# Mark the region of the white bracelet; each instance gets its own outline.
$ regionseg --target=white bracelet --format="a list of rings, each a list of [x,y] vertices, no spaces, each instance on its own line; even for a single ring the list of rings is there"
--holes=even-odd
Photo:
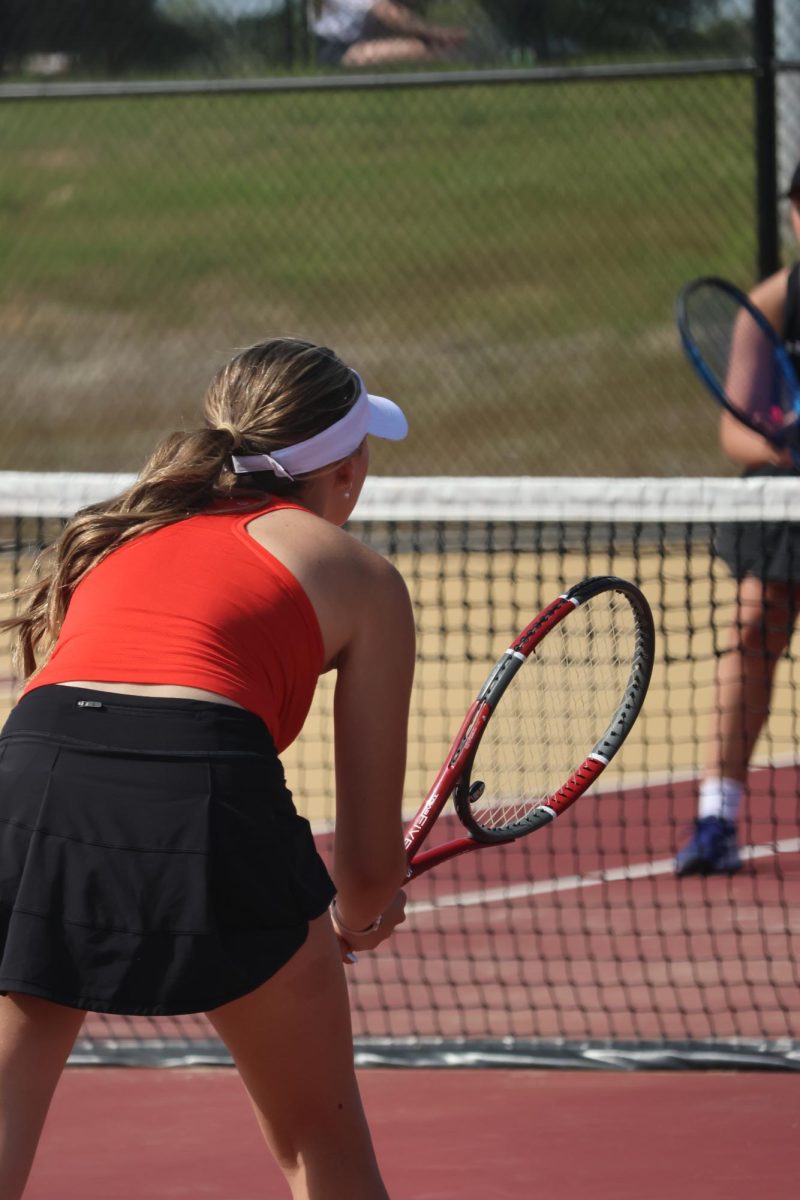
[[[357,931],[349,928],[342,922],[339,916],[335,898],[331,902],[329,908],[333,921],[340,931],[344,934],[352,936],[362,936],[377,931],[382,924],[383,914],[379,915],[376,920],[366,928]]]

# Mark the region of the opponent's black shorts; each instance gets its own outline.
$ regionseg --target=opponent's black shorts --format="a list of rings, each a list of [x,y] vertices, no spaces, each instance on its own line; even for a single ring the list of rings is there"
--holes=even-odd
[[[317,37],[315,41],[315,54],[316,64],[321,67],[336,67],[340,65],[345,54],[353,43],[349,41],[340,41]]]
[[[721,523],[718,527],[715,540],[715,552],[721,557],[736,580],[753,577],[766,581],[800,583],[800,523],[778,522],[748,522]],[[794,470],[767,467],[750,470],[745,477],[758,476],[778,477],[795,476],[800,490],[800,478]]]
[[[31,691],[15,707],[0,735],[0,992],[19,991],[94,1012],[161,1015],[206,1011],[248,993],[273,975],[304,944],[310,920],[323,914],[335,890],[315,847],[308,822],[297,815],[270,734],[259,717],[238,708],[201,701],[141,698],[53,684]]]

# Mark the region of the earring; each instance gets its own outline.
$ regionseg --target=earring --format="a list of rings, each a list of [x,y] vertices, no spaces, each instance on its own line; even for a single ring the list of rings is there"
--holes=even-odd
[[[350,489],[349,489],[344,492],[344,498],[349,499],[351,495],[351,493]]]

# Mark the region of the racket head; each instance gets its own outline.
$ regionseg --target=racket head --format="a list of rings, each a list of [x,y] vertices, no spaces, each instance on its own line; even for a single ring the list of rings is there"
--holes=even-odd
[[[719,402],[740,421],[766,438],[776,446],[800,453],[800,384],[790,358],[779,336],[765,316],[738,287],[720,277],[708,276],[693,280],[682,288],[676,304],[676,320],[685,353],[700,378]]]
[[[655,656],[655,628],[647,600],[635,585],[615,577],[592,577],[569,590],[525,628],[492,672],[482,691],[484,712],[453,794],[459,818],[475,841],[496,843],[514,840],[548,824],[583,794],[614,757],[638,718],[649,684]]]

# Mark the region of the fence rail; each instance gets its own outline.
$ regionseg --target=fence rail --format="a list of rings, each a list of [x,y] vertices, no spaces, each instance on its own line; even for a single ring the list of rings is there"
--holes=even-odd
[[[71,99],[149,96],[234,94],[372,90],[376,89],[532,85],[572,82],[594,82],[737,75],[754,76],[759,68],[753,58],[727,60],[551,67],[527,69],[428,71],[266,77],[257,79],[146,80],[0,84],[0,100]]]

